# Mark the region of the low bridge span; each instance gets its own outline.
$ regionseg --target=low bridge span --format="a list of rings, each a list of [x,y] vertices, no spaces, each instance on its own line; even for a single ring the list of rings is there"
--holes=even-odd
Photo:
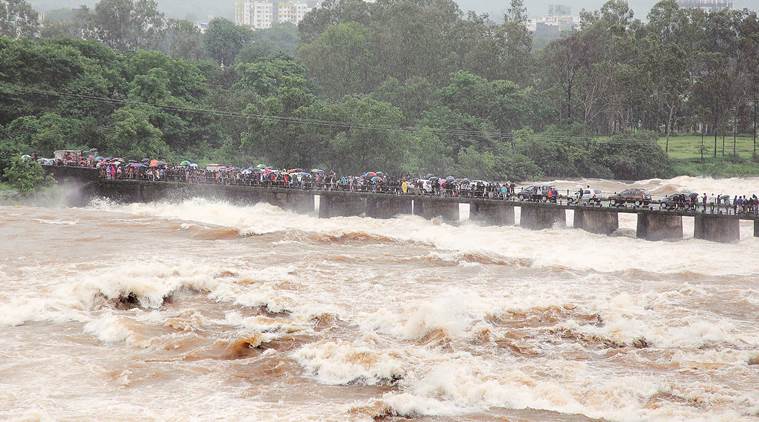
[[[582,206],[561,200],[557,203],[462,197],[447,197],[411,194],[401,195],[380,193],[325,190],[307,190],[292,188],[237,185],[203,184],[138,180],[102,180],[95,169],[71,167],[47,167],[47,171],[61,184],[77,184],[82,194],[81,200],[102,196],[125,202],[146,202],[164,199],[178,200],[194,197],[218,198],[241,204],[269,203],[291,211],[307,214],[318,212],[320,218],[359,216],[384,219],[400,215],[417,215],[427,219],[439,218],[450,223],[458,223],[460,219],[460,203],[470,204],[470,220],[483,225],[500,226],[517,225],[515,208],[520,208],[519,226],[527,229],[538,230],[567,225],[567,210],[573,211],[573,227],[597,234],[613,234],[619,227],[619,214],[637,214],[637,238],[655,241],[683,239],[683,217],[694,217],[694,238],[726,243],[740,241],[740,220],[753,220],[753,235],[759,238],[759,216],[752,214],[731,214],[713,209],[681,210],[671,211],[638,207]]]

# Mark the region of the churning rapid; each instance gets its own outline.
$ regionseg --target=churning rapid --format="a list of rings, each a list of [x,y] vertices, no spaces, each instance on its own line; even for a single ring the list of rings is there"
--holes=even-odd
[[[716,244],[690,238],[679,242],[650,242],[634,239],[635,216],[623,215],[615,236],[600,236],[569,228],[534,232],[515,227],[480,227],[463,220],[458,227],[410,216],[387,220],[360,218],[321,219],[294,214],[265,204],[244,207],[196,198],[179,203],[118,204],[98,199],[85,208],[0,206],[0,419],[237,420],[359,420],[409,418],[444,420],[622,420],[757,420],[759,408],[759,240],[750,236],[752,226],[742,223],[743,240],[736,244]],[[658,195],[686,188],[714,194],[759,192],[759,179],[679,179],[638,182]],[[589,181],[609,191],[620,188],[617,182]],[[559,182],[572,188],[587,181]]]

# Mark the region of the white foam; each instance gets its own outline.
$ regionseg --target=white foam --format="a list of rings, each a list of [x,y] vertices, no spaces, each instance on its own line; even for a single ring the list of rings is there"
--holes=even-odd
[[[558,229],[537,232],[514,227],[481,227],[474,224],[465,224],[459,227],[434,223],[415,216],[404,216],[389,220],[380,220],[356,217],[325,219],[294,214],[267,204],[259,204],[252,206],[237,206],[224,202],[197,198],[177,203],[164,203],[132,204],[123,206],[99,205],[99,209],[129,213],[140,216],[152,216],[238,228],[242,233],[259,234],[293,231],[338,234],[349,232],[363,232],[402,240],[428,243],[445,250],[479,252],[512,258],[529,259],[539,267],[560,266],[581,270],[593,270],[605,272],[623,271],[642,268],[652,272],[669,273],[691,272],[716,275],[733,274],[750,275],[759,274],[759,239],[747,238],[739,244],[720,244],[691,239],[679,242],[652,242],[624,237],[613,237],[590,234],[580,230]]]
[[[345,385],[351,383],[358,382],[369,385],[374,385],[380,383],[387,383],[403,377],[406,371],[398,356],[385,352],[379,352],[368,347],[344,342],[324,342],[307,344],[291,354],[305,369],[308,373],[321,383],[336,385]]]

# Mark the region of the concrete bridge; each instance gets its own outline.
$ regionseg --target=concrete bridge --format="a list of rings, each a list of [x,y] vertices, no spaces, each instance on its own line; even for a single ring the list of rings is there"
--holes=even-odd
[[[306,190],[285,188],[237,185],[193,184],[175,182],[135,180],[102,180],[95,169],[70,167],[48,167],[47,171],[62,185],[76,184],[80,202],[95,196],[103,196],[125,202],[149,202],[163,199],[178,200],[195,197],[222,199],[241,204],[252,204],[264,202],[299,213],[310,214],[317,211],[320,218],[360,216],[382,219],[403,215],[417,215],[427,219],[439,218],[450,223],[459,223],[461,203],[470,205],[470,221],[489,226],[507,226],[516,224],[515,209],[520,208],[520,226],[527,229],[538,230],[567,225],[567,210],[573,211],[573,224],[575,228],[598,234],[611,234],[619,228],[619,214],[637,214],[637,237],[653,241],[683,239],[683,217],[694,217],[694,238],[726,243],[740,241],[740,220],[753,220],[753,235],[759,238],[759,215],[734,215],[685,211],[670,211],[641,208],[596,207],[558,203],[529,202],[494,199],[416,195],[399,195],[365,192]]]

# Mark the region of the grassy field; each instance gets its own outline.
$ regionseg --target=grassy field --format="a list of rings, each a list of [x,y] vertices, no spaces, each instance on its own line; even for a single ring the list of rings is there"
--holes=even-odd
[[[681,136],[671,137],[669,143],[669,155],[672,160],[690,159],[701,159],[701,136],[695,136]],[[746,160],[751,160],[753,152],[753,141],[752,137],[742,136],[737,138],[736,147],[737,156]],[[717,160],[728,160],[733,154],[733,138],[730,136],[725,138],[724,142],[724,158],[723,155],[723,141],[721,137],[718,138],[717,147]],[[706,136],[704,139],[704,159],[714,159],[714,138]],[[663,137],[658,140],[660,146],[665,149],[667,139]]]
[[[759,162],[753,158],[753,137],[741,136],[736,139],[735,149],[738,159],[733,158],[733,140],[732,136],[724,138],[724,156],[723,152],[723,141],[720,136],[717,141],[717,156],[714,158],[714,137],[704,137],[703,163],[701,159],[702,138],[697,136],[679,136],[671,137],[669,141],[669,155],[673,164],[673,169],[676,175],[724,177],[759,176]],[[666,146],[666,138],[660,138],[658,141],[663,150]]]

